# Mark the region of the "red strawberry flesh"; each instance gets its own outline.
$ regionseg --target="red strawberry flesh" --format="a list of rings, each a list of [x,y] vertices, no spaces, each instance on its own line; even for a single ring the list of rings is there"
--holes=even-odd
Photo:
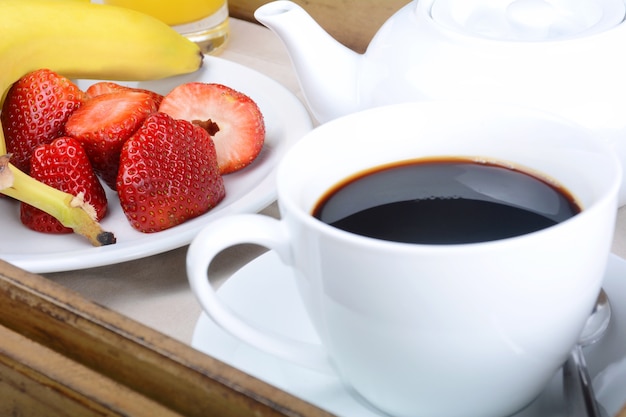
[[[168,114],[173,118],[186,120],[198,124],[209,121],[217,125],[218,130],[211,131],[215,144],[220,172],[226,174],[237,171],[251,164],[259,154],[263,146],[265,138],[265,126],[262,114],[257,104],[248,96],[229,87],[220,84],[210,83],[190,82],[177,87],[165,96],[158,110]]]
[[[86,94],[67,78],[47,69],[41,69],[30,73],[21,78],[9,89],[0,114],[0,118],[4,132],[7,149],[12,155],[11,161],[16,167],[25,172],[29,172],[30,158],[34,148],[41,144],[49,143],[54,139],[63,135],[63,126],[73,112],[83,104],[86,99]]]
[[[135,229],[147,233],[156,232],[170,228],[205,213],[225,197],[225,191],[223,179],[219,173],[213,141],[206,131],[184,120],[175,120],[163,113],[154,113],[149,116],[141,127],[124,145],[121,153],[117,187],[121,205],[128,220]]]
[[[40,145],[34,150],[31,160],[31,176],[40,181],[52,187],[71,194],[76,195],[83,193],[85,201],[91,204],[95,210],[96,220],[101,220],[107,212],[107,201],[104,189],[93,171],[87,156],[81,144],[71,137],[61,137],[54,140],[49,144]],[[57,234],[72,233],[72,229],[64,227],[59,221],[50,215],[23,202],[20,206],[20,216],[22,223],[31,229],[39,232]]]
[[[164,97],[160,94],[150,90],[131,87],[126,86],[119,84],[115,82],[107,81],[101,81],[91,85],[87,88],[85,92],[88,97],[92,98],[100,95],[118,92],[123,91],[130,91],[143,92],[151,95],[157,107],[159,106],[163,98]]]
[[[85,148],[95,170],[108,186],[115,190],[121,148],[124,143],[142,124],[148,115],[156,111],[157,106],[150,94],[138,91],[125,90],[96,96],[86,101],[82,107],[72,114],[65,126],[66,134],[75,138],[81,142]]]

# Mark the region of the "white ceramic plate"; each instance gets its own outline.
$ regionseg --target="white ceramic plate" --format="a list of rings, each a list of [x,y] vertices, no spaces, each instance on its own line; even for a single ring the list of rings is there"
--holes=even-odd
[[[266,122],[266,142],[261,154],[252,165],[236,173],[225,176],[226,197],[217,207],[204,215],[168,230],[151,234],[136,232],[127,221],[121,209],[117,195],[109,190],[109,214],[101,223],[104,229],[113,232],[117,238],[117,244],[103,247],[93,247],[82,237],[75,235],[48,235],[30,231],[19,222],[19,207],[16,202],[6,198],[0,198],[0,228],[3,237],[0,241],[0,258],[32,272],[40,273],[79,269],[117,263],[149,256],[179,247],[189,243],[200,229],[214,219],[225,214],[257,211],[269,205],[275,198],[275,166],[290,146],[312,128],[312,122],[304,106],[291,92],[275,81],[253,70],[223,59],[206,56],[202,69],[192,74],[169,78],[165,80],[124,84],[153,90],[164,94],[179,84],[191,81],[214,82],[225,84],[250,96],[260,107]],[[94,82],[79,80],[78,85],[83,88]]]
[[[384,415],[365,404],[355,396],[335,377],[315,372],[276,358],[239,341],[224,331],[203,313],[197,322],[192,341],[193,347],[224,362],[332,413],[342,417],[384,417]],[[317,342],[317,337],[300,303],[291,268],[284,266],[274,252],[268,252],[246,265],[226,281],[218,291],[220,297],[239,315],[261,327],[308,342]],[[611,363],[622,360],[626,355],[626,261],[612,255],[604,282],[604,287],[612,302],[614,316],[607,334],[599,343],[585,350],[591,374],[596,375]],[[561,386],[561,373],[559,372],[540,396],[524,410],[512,417],[565,417]],[[616,404],[626,403],[626,387],[623,383],[612,390],[599,388],[599,398],[612,416],[616,411]],[[626,381],[626,364],[620,368],[621,381]]]

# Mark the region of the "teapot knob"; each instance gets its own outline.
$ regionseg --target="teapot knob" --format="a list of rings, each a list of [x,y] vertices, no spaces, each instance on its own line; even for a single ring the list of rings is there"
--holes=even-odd
[[[515,0],[506,7],[506,15],[513,28],[519,31],[529,37],[540,39],[547,37],[548,30],[558,17],[554,6],[544,0]]]

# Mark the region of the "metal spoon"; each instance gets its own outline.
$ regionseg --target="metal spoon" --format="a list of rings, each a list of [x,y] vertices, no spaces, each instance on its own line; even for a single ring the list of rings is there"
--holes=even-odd
[[[564,389],[567,413],[568,417],[604,417],[606,413],[596,400],[583,352],[583,347],[588,346],[596,342],[602,337],[608,326],[611,315],[611,309],[608,297],[605,292],[601,290],[594,308],[586,323],[577,343],[563,367]]]

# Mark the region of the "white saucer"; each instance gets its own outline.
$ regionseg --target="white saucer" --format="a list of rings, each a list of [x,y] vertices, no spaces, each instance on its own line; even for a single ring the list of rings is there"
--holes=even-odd
[[[312,371],[276,358],[239,341],[221,329],[203,313],[197,322],[192,341],[193,347],[336,415],[347,417],[380,417],[384,415],[363,403],[346,388],[337,378]],[[283,265],[274,252],[268,252],[243,267],[224,283],[219,290],[220,297],[237,313],[261,326],[291,337],[311,342],[318,341],[317,337],[300,303],[290,268]],[[594,383],[601,403],[611,415],[615,414],[626,401],[626,316],[626,261],[611,255],[604,283],[604,288],[612,302],[613,318],[606,336],[597,344],[587,348],[585,352],[592,377],[598,375]],[[524,410],[512,417],[565,417],[561,389],[561,376],[560,371],[539,398]]]

